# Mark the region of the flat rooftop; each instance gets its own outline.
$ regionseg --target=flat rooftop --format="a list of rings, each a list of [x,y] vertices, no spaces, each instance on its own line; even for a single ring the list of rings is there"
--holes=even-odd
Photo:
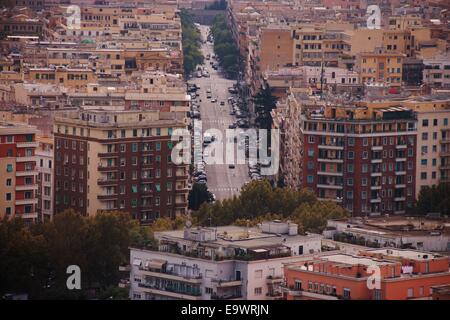
[[[268,233],[262,232],[262,230],[258,228],[248,228],[236,226],[222,226],[208,229],[217,231],[217,239],[205,242],[211,245],[245,248],[273,247],[282,244],[287,244],[300,241],[307,241],[315,239],[321,239],[322,236],[318,234],[296,235],[291,236],[287,234],[278,235],[273,233]],[[155,232],[156,235],[161,238],[171,238],[175,240],[186,241],[184,237],[184,230],[176,230],[172,231]]]
[[[409,259],[414,260],[432,260],[438,258],[442,258],[443,256],[441,255],[423,251],[409,250],[402,250],[391,248],[384,248],[380,249],[366,250],[367,252],[372,253],[385,255],[391,257],[397,257]]]

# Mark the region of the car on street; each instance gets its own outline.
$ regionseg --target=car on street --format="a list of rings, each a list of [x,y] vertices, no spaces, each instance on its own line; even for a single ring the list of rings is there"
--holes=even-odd
[[[233,164],[229,164],[229,166],[227,166],[231,169],[234,169],[235,167],[235,165]]]
[[[217,99],[216,98],[212,98],[211,101],[211,103],[216,103],[217,101]]]
[[[229,125],[228,128],[231,129],[236,129],[236,125],[237,124],[233,123]]]
[[[224,100],[223,102],[222,100],[220,103],[220,106],[224,106],[225,104]]]

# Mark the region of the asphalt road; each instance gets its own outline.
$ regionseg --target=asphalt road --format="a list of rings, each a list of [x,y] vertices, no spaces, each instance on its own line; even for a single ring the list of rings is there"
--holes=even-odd
[[[208,43],[202,45],[202,49],[205,60],[205,66],[211,76],[198,78],[194,76],[189,82],[197,85],[201,88],[196,92],[199,96],[195,99],[200,102],[200,108],[202,128],[203,132],[210,128],[219,129],[226,140],[225,131],[231,123],[237,121],[233,116],[229,115],[231,108],[227,101],[231,95],[228,91],[228,87],[231,87],[236,81],[226,79],[209,65],[211,60],[206,60],[207,54],[214,55],[212,43]],[[248,168],[246,164],[235,164],[235,168],[229,168],[229,164],[225,163],[223,164],[216,164],[206,165],[207,183],[209,191],[215,194],[217,200],[228,198],[239,194],[240,189],[244,183],[250,180],[248,176]],[[206,39],[209,28],[201,25],[200,29],[204,40]],[[212,97],[217,99],[217,103],[212,103],[207,97],[207,88],[211,89]],[[221,101],[225,102],[225,106],[220,106]],[[236,159],[236,149],[234,152]],[[225,155],[225,146],[223,154]]]

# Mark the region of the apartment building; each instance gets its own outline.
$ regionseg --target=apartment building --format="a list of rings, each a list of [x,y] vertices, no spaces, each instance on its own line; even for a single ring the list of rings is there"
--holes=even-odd
[[[376,108],[364,106],[326,106],[323,113],[319,111],[305,111],[300,118],[300,138],[303,143],[303,153],[300,159],[302,163],[302,186],[313,189],[319,198],[336,201],[355,215],[378,215],[382,213],[404,213],[412,209],[415,194],[416,136],[416,118],[412,111],[404,107],[394,107]]]
[[[450,281],[449,262],[447,257],[427,252],[419,251],[384,248],[364,251],[358,255],[340,254],[335,254],[318,257],[301,264],[294,264],[285,266],[286,290],[285,289],[287,300],[335,300],[339,299],[350,300],[396,300],[431,299],[432,293],[431,287],[438,285],[446,284]],[[379,269],[381,278],[379,286],[370,288],[367,283],[374,268]]]
[[[63,113],[55,117],[54,127],[55,147],[54,210],[56,214],[68,208],[72,208],[84,215],[95,215],[98,211],[115,210],[128,212],[143,223],[147,223],[159,217],[173,217],[185,213],[187,208],[187,193],[188,165],[176,165],[172,162],[171,153],[174,144],[171,140],[172,130],[186,128],[186,119],[183,113],[172,112],[166,113],[155,110],[149,111],[115,110],[115,108],[89,108],[78,111]]]
[[[136,300],[165,300],[169,299],[200,300],[270,300],[282,298],[280,286],[283,281],[283,263],[296,261],[321,251],[321,236],[313,234],[297,235],[297,224],[275,220],[261,223],[257,228],[250,228],[231,226],[203,228],[186,226],[184,230],[158,232],[154,235],[159,241],[158,248],[148,249],[130,248],[131,271],[130,276],[130,298]]]
[[[53,196],[54,192],[53,183],[54,156],[53,147],[53,139],[47,137],[39,136],[37,138],[38,146],[36,150],[36,159],[37,179],[38,189],[37,188],[38,201],[37,206],[38,220],[42,222],[48,221],[53,218]]]
[[[443,252],[450,250],[450,230],[448,227],[448,218],[418,217],[390,216],[386,215],[382,217],[359,218],[330,220],[327,223],[327,227],[323,234],[325,238],[338,240],[342,242],[364,245],[374,247],[393,247],[401,249],[409,249],[430,251]]]
[[[424,98],[417,98],[410,102],[415,108],[417,115],[417,128],[418,132],[417,143],[416,183],[416,196],[418,196],[422,187],[436,185],[442,182],[448,182],[450,175],[450,102],[448,99],[442,100],[435,99],[431,100]]]
[[[31,68],[25,73],[24,77],[26,81],[34,83],[43,84],[50,84],[61,85],[65,87],[75,89],[79,89],[85,87],[89,83],[96,82],[97,77],[93,70],[89,68],[77,68],[55,67],[43,67],[39,68]]]
[[[2,122],[0,125],[0,166],[2,169],[2,178],[0,194],[0,218],[6,217],[11,218],[19,217],[24,219],[27,224],[35,222],[38,217],[36,206],[38,200],[36,192],[37,188],[36,179],[37,172],[36,165],[35,151],[38,145],[36,141],[36,128],[25,124],[9,122]]]
[[[360,74],[360,81],[365,84],[376,83],[384,83],[389,85],[398,87],[402,85],[402,75],[403,61],[406,55],[398,53],[390,53],[383,49],[377,49],[373,52],[363,52],[358,55],[357,60],[357,69]]]
[[[450,53],[445,55],[439,55],[432,58],[423,60],[424,67],[423,72],[423,82],[432,88],[441,88],[450,89]]]

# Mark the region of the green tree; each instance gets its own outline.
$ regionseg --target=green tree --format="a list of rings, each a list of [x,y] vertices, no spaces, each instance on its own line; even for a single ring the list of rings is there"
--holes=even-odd
[[[266,85],[261,87],[258,93],[254,96],[253,101],[255,105],[255,110],[257,115],[256,120],[260,128],[266,129],[270,129],[272,124],[272,119],[271,112],[276,106],[278,98],[272,95],[272,91],[273,91],[267,83]]]
[[[192,188],[189,193],[188,198],[188,203],[189,201],[188,208],[194,210],[198,210],[201,205],[205,202],[211,202],[213,199],[211,192],[209,192],[207,187],[206,184],[194,183]]]
[[[293,213],[291,217],[293,221],[299,224],[303,227],[305,231],[320,233],[324,230],[329,219],[335,219],[344,218],[349,216],[348,212],[345,209],[331,201],[317,201],[314,203],[304,203],[299,206]]]
[[[438,186],[434,185],[431,187],[427,186],[421,189],[418,198],[416,205],[416,209],[417,213],[421,215],[425,215],[432,212],[438,212],[442,215],[450,215],[450,183],[440,183]]]
[[[202,64],[204,59],[200,49],[201,43],[201,36],[199,30],[195,26],[193,18],[191,14],[185,9],[181,9],[180,16],[182,28],[182,36],[183,58],[183,63],[185,74],[186,75],[190,74],[194,71],[198,64]]]

